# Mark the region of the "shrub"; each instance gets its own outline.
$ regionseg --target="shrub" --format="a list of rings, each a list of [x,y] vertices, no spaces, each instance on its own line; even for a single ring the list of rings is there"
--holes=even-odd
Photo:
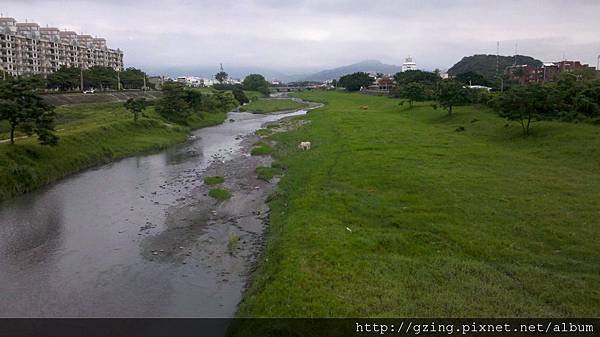
[[[211,189],[208,194],[209,196],[222,201],[227,200],[232,196],[231,192],[228,191],[228,190],[216,188],[215,189]]]
[[[224,177],[220,176],[212,176],[208,177],[205,177],[204,179],[204,183],[208,185],[213,185],[220,184],[224,182]]]

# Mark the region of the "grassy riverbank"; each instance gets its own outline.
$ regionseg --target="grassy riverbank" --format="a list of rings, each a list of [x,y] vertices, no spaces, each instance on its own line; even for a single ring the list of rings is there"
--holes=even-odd
[[[600,311],[600,219],[600,126],[551,122],[535,123],[532,136],[524,139],[517,124],[505,127],[506,121],[482,108],[460,106],[452,117],[424,105],[409,110],[390,98],[332,92],[309,92],[300,94],[303,99],[326,102],[326,106],[308,114],[310,123],[299,130],[272,136],[279,142],[274,155],[287,170],[271,203],[270,231],[265,256],[239,309],[238,316],[317,317],[437,317],[529,316],[534,317],[595,317]],[[312,141],[311,151],[298,151],[296,145],[301,141]],[[462,125],[465,132],[455,131]]]
[[[306,104],[301,103],[295,101],[291,99],[280,99],[262,98],[258,98],[245,105],[240,107],[240,111],[244,111],[262,114],[263,113],[267,113],[281,111],[298,110],[306,107]]]
[[[204,119],[196,118],[190,119],[188,127],[167,123],[154,112],[152,107],[147,109],[145,118],[141,118],[137,125],[133,123],[131,114],[123,108],[122,103],[104,103],[63,106],[57,108],[57,128],[60,139],[59,145],[54,147],[39,145],[35,137],[18,139],[15,145],[0,143],[0,200],[6,199],[18,194],[26,192],[88,167],[104,163],[136,153],[156,150],[185,140],[191,129],[220,124],[226,117],[225,113],[207,113]]]

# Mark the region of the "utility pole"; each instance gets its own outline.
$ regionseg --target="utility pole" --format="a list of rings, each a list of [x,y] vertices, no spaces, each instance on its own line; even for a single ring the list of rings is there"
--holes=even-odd
[[[83,66],[80,66],[80,90],[83,91],[84,91],[83,85],[84,87],[83,71]]]
[[[120,74],[120,69],[117,69],[117,79],[118,83],[116,84],[118,84],[117,89],[119,92],[121,89]]]
[[[146,75],[147,74],[143,73],[143,90],[146,90]]]
[[[501,42],[497,41],[497,45],[496,62],[496,80],[500,80],[499,67],[499,53],[500,43]]]

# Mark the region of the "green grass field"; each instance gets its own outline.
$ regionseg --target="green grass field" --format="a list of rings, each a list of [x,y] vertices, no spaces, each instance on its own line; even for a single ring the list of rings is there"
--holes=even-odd
[[[239,309],[238,316],[245,317],[440,317],[597,317],[600,308],[600,126],[551,122],[535,123],[532,136],[524,139],[519,125],[504,126],[507,122],[484,108],[458,107],[453,117],[424,105],[410,109],[389,98],[331,92],[300,93],[301,98],[328,103],[325,107],[308,113],[310,123],[301,129],[272,136],[279,142],[273,154],[287,170],[272,198],[267,250]],[[298,151],[299,141],[312,141],[311,151]],[[461,126],[465,132],[454,131]]]
[[[156,150],[185,140],[191,128],[198,128],[221,123],[226,117],[225,113],[208,113],[202,118],[194,117],[189,119],[189,126],[187,127],[167,123],[154,112],[153,107],[149,107],[137,125],[133,123],[132,114],[125,110],[121,103],[105,103],[101,104],[85,104],[56,107],[58,134],[60,138],[59,145],[54,147],[39,145],[35,136],[29,138],[17,139],[15,145],[0,142],[0,200],[6,199],[15,195],[29,191],[82,169],[141,152]]]
[[[306,105],[302,103],[297,102],[291,99],[273,99],[261,98],[250,101],[250,103],[240,107],[240,111],[244,111],[256,113],[267,113],[280,111],[297,110],[304,108]]]

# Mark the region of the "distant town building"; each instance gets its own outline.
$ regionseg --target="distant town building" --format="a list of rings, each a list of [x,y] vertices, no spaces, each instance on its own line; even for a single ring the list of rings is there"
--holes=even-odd
[[[14,76],[20,75],[49,74],[57,70],[62,66],[74,67],[86,69],[93,66],[103,66],[110,67],[118,71],[123,70],[123,52],[118,49],[111,49],[106,46],[106,40],[102,38],[95,38],[89,35],[79,35],[71,31],[61,31],[57,28],[41,28],[35,23],[19,23],[13,18],[0,17],[0,69]]]
[[[480,90],[484,90],[489,92],[493,89],[491,87],[479,85],[470,85],[466,87],[470,89]]]
[[[401,71],[403,72],[413,70],[417,70],[417,66],[415,62],[413,60],[410,56],[406,58],[404,63],[402,64]]]
[[[588,64],[583,64],[579,61],[568,61],[544,63],[541,67],[535,67],[528,65],[517,65],[509,67],[505,70],[505,75],[512,81],[524,84],[535,82],[546,82],[553,81],[562,73],[571,73],[579,71],[594,71],[594,68],[589,66]]]
[[[148,81],[151,85],[153,87],[156,89],[161,89],[162,85],[166,82],[170,80],[168,77],[162,76],[150,76],[149,78],[148,76]]]

